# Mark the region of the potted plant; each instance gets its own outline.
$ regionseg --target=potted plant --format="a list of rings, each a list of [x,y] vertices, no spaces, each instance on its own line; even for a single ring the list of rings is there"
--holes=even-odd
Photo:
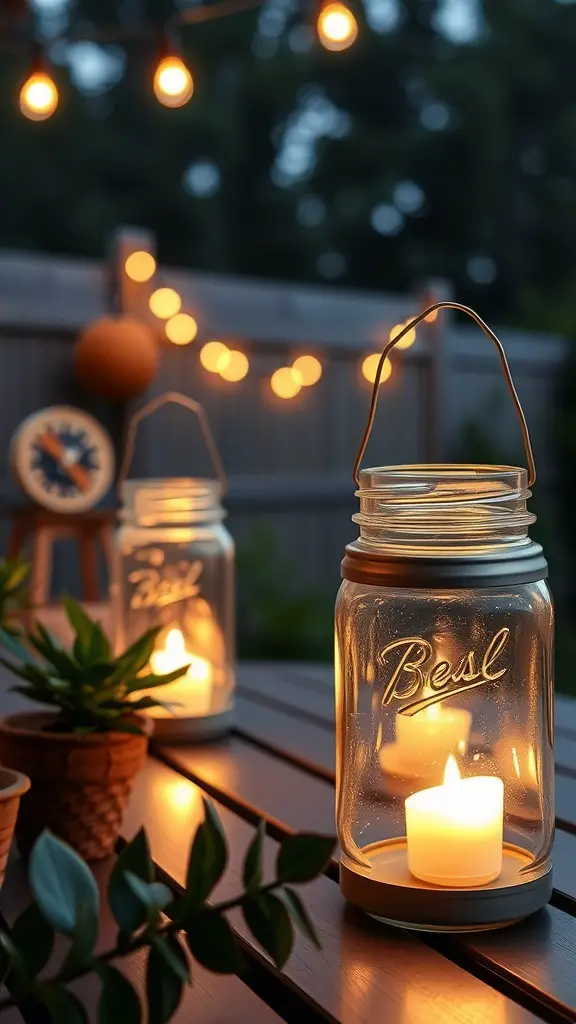
[[[135,774],[144,766],[151,722],[137,713],[163,702],[139,692],[169,683],[187,671],[186,665],[166,675],[156,675],[146,671],[159,630],[150,630],[118,657],[113,656],[108,638],[99,624],[91,619],[77,603],[68,598],[63,601],[75,636],[70,650],[65,649],[40,622],[23,635],[31,650],[0,628],[0,642],[11,658],[0,657],[0,662],[23,681],[12,689],[44,707],[41,711],[8,715],[0,720],[0,763],[28,775],[33,786],[23,799],[15,833],[23,856],[27,856],[35,840],[46,827],[65,840],[90,863],[104,858],[112,851]]]

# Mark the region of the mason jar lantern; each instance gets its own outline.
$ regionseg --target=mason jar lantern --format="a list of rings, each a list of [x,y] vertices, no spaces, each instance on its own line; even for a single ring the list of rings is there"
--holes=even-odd
[[[385,922],[428,931],[473,931],[499,927],[529,915],[547,902],[552,892],[551,857],[554,824],[553,705],[553,612],[543,551],[527,534],[535,518],[526,507],[536,475],[529,434],[502,345],[487,325],[470,308],[442,301],[421,314],[384,350],[375,382],[369,419],[354,470],[361,510],[354,517],[361,535],[346,548],[336,612],[337,825],[341,847],[341,889],[351,902]],[[523,432],[529,469],[483,465],[418,465],[360,469],[376,411],[380,371],[389,349],[426,316],[445,306],[470,315],[495,344]]]
[[[124,648],[152,627],[161,627],[150,661],[151,672],[166,673],[185,665],[190,665],[184,677],[151,692],[161,701],[172,705],[171,711],[160,707],[147,712],[155,718],[155,736],[173,741],[208,739],[226,731],[231,723],[235,677],[234,660],[234,543],[223,522],[225,515],[221,502],[226,483],[223,467],[202,406],[184,395],[169,393],[151,401],[133,417],[128,429],[127,441],[119,477],[121,506],[116,545],[113,602],[118,650]],[[214,478],[127,479],[140,422],[166,404],[175,403],[196,414],[215,470]]]

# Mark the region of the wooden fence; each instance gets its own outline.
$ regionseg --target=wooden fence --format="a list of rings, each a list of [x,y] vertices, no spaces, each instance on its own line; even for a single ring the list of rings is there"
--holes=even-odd
[[[349,519],[355,508],[351,468],[367,414],[370,387],[361,375],[361,359],[385,340],[390,327],[421,308],[422,296],[396,296],[218,276],[161,267],[162,280],[176,288],[201,328],[196,342],[184,348],[162,343],[162,366],[150,394],[176,389],[199,399],[206,409],[231,480],[228,501],[231,531],[241,543],[264,521],[273,529],[280,553],[297,563],[302,586],[336,586],[343,547],[356,533]],[[11,434],[25,415],[47,404],[70,403],[89,409],[109,427],[119,449],[128,410],[92,400],[80,391],[73,374],[72,349],[79,328],[115,307],[148,319],[149,285],[134,285],[122,272],[124,257],[135,248],[153,248],[153,240],[142,232],[125,230],[114,241],[112,258],[105,264],[48,255],[0,252],[0,497],[4,505],[15,498],[7,454]],[[393,376],[381,389],[380,409],[366,464],[438,461],[461,455],[464,424],[476,423],[505,458],[521,459],[521,439],[500,373],[497,355],[479,330],[443,317],[434,325],[424,325],[413,348],[395,355]],[[507,329],[500,331],[532,432],[541,487],[553,487],[555,470],[549,420],[555,376],[566,352],[563,339]],[[198,434],[183,410],[167,408],[143,428],[136,469],[138,475],[162,476],[206,471]],[[317,354],[325,367],[321,381],[286,402],[270,391],[269,378],[274,369],[302,351]],[[251,360],[248,377],[234,385],[202,369],[197,355],[203,342],[213,337],[235,340]]]

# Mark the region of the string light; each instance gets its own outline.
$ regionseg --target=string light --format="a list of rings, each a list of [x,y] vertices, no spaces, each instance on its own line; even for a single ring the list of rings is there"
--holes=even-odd
[[[177,313],[168,320],[165,326],[165,332],[168,340],[177,345],[186,345],[192,342],[196,338],[198,331],[198,326],[196,321],[191,315],[184,313]]]
[[[302,386],[311,386],[317,383],[320,379],[322,375],[322,364],[317,358],[311,355],[304,355],[297,358],[292,365],[292,369],[300,375]]]
[[[129,255],[125,262],[125,272],[130,279],[138,283],[144,283],[151,279],[156,270],[156,262],[151,253],[144,251],[135,251]]]
[[[318,17],[317,26],[318,37],[325,49],[332,51],[342,51],[353,45],[358,35],[358,26],[356,18],[345,3],[338,1],[328,3],[323,6]]]
[[[237,350],[229,350],[223,355],[228,357],[225,361],[225,365],[219,371],[222,378],[229,382],[237,382],[243,379],[247,375],[249,367],[249,362],[245,354]],[[218,364],[219,366],[223,357],[221,354]]]
[[[186,104],[192,97],[194,90],[194,80],[184,61],[178,55],[170,55],[161,59],[154,74],[153,85],[155,96],[162,105],[169,108],[177,108]]]
[[[149,307],[153,314],[160,319],[168,319],[173,317],[180,311],[181,305],[181,296],[173,289],[164,287],[155,290],[151,295],[149,301]]]
[[[395,348],[404,350],[409,348],[416,341],[416,330],[412,329],[396,344]],[[405,328],[406,323],[400,324],[393,327],[390,332],[390,341],[394,340],[401,332]]]
[[[271,389],[279,398],[286,399],[290,399],[296,396],[302,388],[302,378],[299,372],[292,367],[283,367],[276,370],[272,375],[270,382]]]
[[[374,384],[376,378],[377,368],[381,357],[379,353],[374,353],[367,356],[364,360],[362,366],[362,373],[364,377],[369,383]],[[381,385],[390,378],[392,371],[392,363],[387,356],[384,363],[380,380]]]
[[[50,118],[57,108],[59,99],[57,87],[52,78],[45,71],[39,70],[33,72],[22,86],[19,97],[20,109],[24,116],[33,121],[42,121]]]
[[[229,351],[228,346],[222,342],[214,340],[207,343],[203,346],[200,352],[200,361],[202,365],[208,372],[215,373],[219,373],[219,362],[222,356]]]

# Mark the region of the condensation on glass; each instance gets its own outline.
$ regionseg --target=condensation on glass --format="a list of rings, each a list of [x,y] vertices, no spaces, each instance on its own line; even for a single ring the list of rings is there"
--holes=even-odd
[[[535,518],[527,510],[527,471],[508,467],[446,466],[407,466],[364,470],[360,475],[359,539],[347,548],[336,612],[337,825],[342,851],[344,893],[376,916],[414,927],[447,929],[492,927],[535,910],[549,897],[554,814],[553,791],[553,607],[545,578],[547,571],[540,546],[528,539],[528,528]],[[462,778],[489,777],[503,780],[502,842],[504,855],[498,878],[480,882],[487,823],[475,832],[474,807],[470,811],[470,846],[466,846],[466,824],[448,823],[456,863],[445,869],[458,877],[438,877],[438,831],[431,817],[428,835],[407,835],[407,799],[413,794],[442,785],[450,755]],[[499,817],[493,796],[487,814]],[[482,887],[493,899],[478,900]],[[407,867],[412,858],[418,878]],[[472,794],[466,798],[482,810]]]
[[[191,666],[184,678],[152,692],[155,696],[172,704],[172,710],[154,709],[151,713],[156,719],[156,731],[176,739],[205,738],[229,726],[235,683],[235,575],[234,542],[224,524],[225,512],[221,502],[224,485],[223,472],[218,473],[219,479],[202,478],[126,479],[120,481],[121,512],[116,541],[116,561],[113,590],[117,647],[123,649],[152,627],[160,630],[150,662],[151,670],[161,675],[185,665]],[[196,410],[196,404],[182,396],[165,396],[158,402],[176,401]],[[123,462],[128,466],[133,450]]]

